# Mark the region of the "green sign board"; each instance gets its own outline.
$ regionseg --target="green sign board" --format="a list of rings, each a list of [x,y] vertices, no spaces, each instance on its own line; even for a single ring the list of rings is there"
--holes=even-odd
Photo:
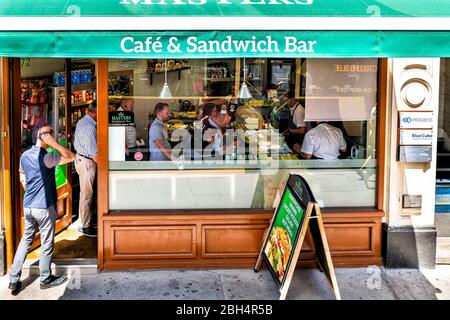
[[[126,111],[118,111],[114,112],[110,112],[109,115],[109,125],[112,126],[134,126],[134,112]]]
[[[259,16],[344,17],[369,17],[373,16],[390,17],[441,17],[450,16],[450,2],[445,0],[324,0],[178,0],[41,0],[0,0],[0,16],[41,16],[45,17],[54,16],[93,16],[97,17],[106,16]]]
[[[272,272],[279,285],[282,285],[287,274],[288,268],[291,262],[291,256],[294,250],[305,209],[302,207],[288,187],[287,187],[282,198],[271,229],[269,235],[264,251],[265,254]]]
[[[0,32],[0,56],[11,57],[107,58],[185,58],[220,58],[257,57],[278,58],[355,57],[450,57],[450,31],[346,31],[211,31],[119,32],[93,31],[91,32]]]
[[[341,299],[335,275],[329,247],[327,240],[321,211],[307,182],[304,178],[298,175],[291,174],[288,178],[283,195],[275,213],[268,231],[265,237],[264,243],[257,260],[254,271],[258,272],[260,268],[262,260],[266,262],[273,277],[280,288],[280,299],[285,299],[292,279],[307,232],[309,231],[313,240],[314,250],[318,263],[325,274],[338,300]]]
[[[64,165],[60,165],[56,166],[55,171],[56,187],[59,188],[63,186],[68,183],[67,176],[67,164],[62,164]],[[50,153],[56,154],[60,155],[59,154],[55,149],[50,147],[46,150]],[[64,145],[62,146],[67,147],[67,142],[65,139],[59,141],[59,144]]]

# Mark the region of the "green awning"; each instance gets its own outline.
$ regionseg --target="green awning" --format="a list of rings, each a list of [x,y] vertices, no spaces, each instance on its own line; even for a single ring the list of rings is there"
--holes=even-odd
[[[51,16],[55,17],[66,16],[93,16],[97,17],[106,16],[253,16],[287,16],[310,17],[368,17],[376,15],[382,17],[450,17],[450,0],[445,0],[0,0],[0,16]]]
[[[117,58],[201,58],[224,57],[352,57],[450,57],[450,32],[364,31],[211,31],[171,31],[169,32],[0,32],[0,56],[11,57],[71,57],[100,58],[104,57]]]
[[[450,57],[450,0],[252,0],[19,0],[0,0],[0,56],[19,57],[90,57],[149,58],[266,57]],[[347,23],[342,27],[342,19]]]

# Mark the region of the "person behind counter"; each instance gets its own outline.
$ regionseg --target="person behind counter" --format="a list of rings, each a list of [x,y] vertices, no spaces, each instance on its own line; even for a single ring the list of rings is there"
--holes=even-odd
[[[316,159],[333,160],[338,158],[341,153],[345,153],[347,148],[346,142],[343,136],[343,132],[339,129],[326,122],[318,122],[317,126],[306,133],[301,148],[297,143],[296,149],[305,159]]]
[[[206,103],[203,108],[203,114],[204,116],[201,121],[201,126],[203,141],[202,145],[203,149],[207,148],[209,146],[214,153],[222,153],[223,143],[223,135],[226,128],[229,124],[231,120],[231,118],[227,111],[227,107],[223,108],[219,105],[212,103]]]
[[[134,124],[130,126],[126,126],[126,130],[125,143],[126,148],[125,152],[127,161],[134,160],[133,154],[134,156],[133,148],[137,147],[136,139],[137,140],[136,126]],[[130,112],[134,113],[135,102],[133,98],[129,97],[122,97],[120,101],[120,105],[116,111]]]
[[[306,131],[305,114],[305,108],[301,104],[295,97],[295,93],[293,91],[289,91],[287,95],[288,100],[286,102],[290,109],[290,116],[289,123],[288,127],[286,131],[286,141],[289,147],[293,148],[294,144],[297,143],[301,144]]]
[[[168,134],[166,126],[167,121],[170,119],[170,109],[168,104],[160,102],[161,103],[156,104],[154,111],[156,117],[151,126],[149,132],[149,141],[150,161],[163,161],[176,160],[176,157],[173,155],[171,146],[168,140]]]

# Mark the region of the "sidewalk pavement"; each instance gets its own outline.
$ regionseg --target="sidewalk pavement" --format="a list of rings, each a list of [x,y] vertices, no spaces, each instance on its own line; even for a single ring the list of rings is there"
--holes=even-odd
[[[56,288],[40,290],[38,276],[22,276],[22,291],[16,296],[12,296],[7,288],[9,280],[8,276],[0,277],[0,299],[43,299],[47,300],[62,299],[85,299],[90,300],[113,299],[126,299],[203,300],[215,299],[220,300],[238,300],[242,299],[267,300],[277,300],[279,296],[278,289],[266,268],[257,273],[250,269],[186,270],[181,269],[167,270],[135,271],[76,275],[72,270],[68,283]],[[388,269],[376,267],[362,268],[336,268],[336,275],[342,299],[351,300],[377,300],[382,299],[391,300],[416,299],[425,300],[450,299],[450,265],[439,265],[434,269]],[[319,299],[335,299],[328,285],[324,274],[315,269],[297,269],[286,299],[314,300]]]

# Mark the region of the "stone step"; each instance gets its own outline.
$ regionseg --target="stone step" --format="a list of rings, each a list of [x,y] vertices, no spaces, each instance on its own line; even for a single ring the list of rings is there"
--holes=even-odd
[[[436,265],[437,264],[450,264],[450,237],[437,237]]]
[[[97,263],[97,259],[69,259],[65,260],[52,260],[52,274],[57,275],[67,274],[76,275],[93,275],[98,274]],[[29,259],[24,263],[23,272],[22,271],[23,276],[39,276],[40,273],[39,268],[39,260],[33,259],[34,260]]]

